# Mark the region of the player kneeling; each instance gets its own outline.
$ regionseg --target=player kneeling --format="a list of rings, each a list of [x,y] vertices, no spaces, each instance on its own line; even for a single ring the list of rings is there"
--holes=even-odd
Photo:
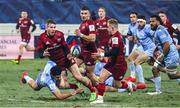
[[[26,83],[28,83],[30,87],[36,91],[38,91],[42,88],[44,87],[48,87],[49,89],[56,98],[61,99],[59,100],[65,99],[76,94],[82,93],[83,91],[83,89],[82,88],[78,88],[74,83],[74,86],[76,86],[76,89],[70,92],[65,93],[61,93],[59,89],[58,88],[60,84],[61,70],[56,66],[53,67],[48,70],[50,71],[44,71],[40,73],[39,74],[35,82],[30,76],[29,78],[27,71],[23,72],[21,81],[25,84]],[[72,86],[72,84],[69,84],[69,86]],[[50,60],[49,62],[51,62]]]

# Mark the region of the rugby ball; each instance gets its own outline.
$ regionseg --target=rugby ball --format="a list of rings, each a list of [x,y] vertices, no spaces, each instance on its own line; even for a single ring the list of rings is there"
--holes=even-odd
[[[73,45],[70,49],[70,53],[74,56],[78,56],[81,52],[81,49],[79,45]]]

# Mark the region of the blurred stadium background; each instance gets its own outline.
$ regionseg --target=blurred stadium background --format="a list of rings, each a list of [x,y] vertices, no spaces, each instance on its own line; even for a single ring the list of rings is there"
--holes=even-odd
[[[45,21],[50,18],[55,20],[58,24],[57,25],[57,29],[63,31],[66,36],[74,34],[74,30],[79,27],[80,21],[81,23],[79,12],[80,14],[80,8],[84,5],[89,6],[92,12],[92,16],[94,19],[98,17],[97,9],[101,6],[105,7],[107,12],[106,13],[108,17],[117,19],[120,25],[119,28],[120,32],[124,35],[128,34],[127,33],[127,27],[129,22],[129,12],[133,11],[146,16],[147,21],[149,22],[149,17],[154,14],[156,14],[161,10],[166,12],[168,17],[172,23],[180,27],[180,16],[179,12],[180,8],[180,0],[150,0],[152,1],[146,0],[92,0],[0,0],[0,6],[1,14],[0,21],[0,41],[1,39],[0,47],[2,51],[0,51],[0,59],[11,59],[14,57],[5,57],[6,53],[1,52],[7,49],[8,51],[8,46],[12,49],[10,44],[14,44],[18,45],[18,38],[13,36],[19,36],[16,31],[15,27],[19,17],[20,17],[20,12],[24,10],[29,13],[29,17],[33,19],[36,24],[37,28],[32,35],[36,38],[32,38],[32,44],[36,45],[36,41],[37,36],[42,33],[45,27]],[[130,43],[125,38],[126,48],[126,55],[128,55],[132,47],[132,43]],[[1,42],[6,40],[12,43]],[[15,52],[10,51],[15,55]],[[4,36],[9,36],[5,38]],[[32,56],[28,58],[33,58]],[[35,56],[36,58],[36,53]]]
[[[15,106],[22,107],[20,106],[44,107],[53,106],[60,107],[58,106],[67,107],[90,107],[86,97],[80,98],[76,96],[64,101],[54,100],[50,93],[46,90],[42,90],[42,92],[34,93],[27,85],[24,89],[19,83],[19,80],[21,76],[21,72],[25,70],[33,72],[29,74],[35,78],[39,70],[43,69],[47,59],[43,60],[37,59],[32,61],[30,60],[24,60],[22,65],[12,65],[9,61],[1,59],[10,59],[15,58],[18,52],[18,47],[13,47],[11,46],[19,45],[18,40],[20,40],[20,35],[16,33],[15,27],[21,11],[25,10],[29,13],[29,17],[35,21],[37,28],[33,34],[32,44],[36,45],[36,40],[40,33],[44,32],[45,21],[50,18],[55,20],[58,23],[56,28],[64,32],[66,36],[73,35],[75,29],[79,27],[80,19],[79,13],[80,11],[80,7],[84,5],[89,6],[92,12],[94,18],[98,17],[97,11],[100,6],[104,6],[106,8],[107,14],[110,18],[115,18],[120,22],[119,28],[120,32],[125,36],[127,32],[127,27],[129,22],[129,14],[131,11],[135,11],[143,15],[145,15],[148,21],[150,16],[157,13],[161,10],[167,12],[168,18],[175,24],[180,28],[180,1],[178,0],[0,0],[0,107],[7,106]],[[109,101],[104,107],[110,106],[123,107],[151,107],[155,106],[160,107],[180,107],[180,99],[179,90],[180,88],[175,81],[169,81],[163,73],[163,89],[166,89],[165,93],[159,96],[153,97],[148,96],[144,93],[148,90],[142,91],[138,91],[130,99],[127,94],[122,94],[120,95],[116,93],[111,94],[107,93],[105,100]],[[126,51],[126,55],[128,55],[132,47],[132,43],[130,43],[125,39],[126,44],[127,48]],[[151,75],[150,67],[143,65],[146,71],[145,76]],[[26,58],[33,59],[37,54],[32,54]],[[150,90],[153,90],[153,84],[149,84]],[[13,56],[9,55],[13,53]]]

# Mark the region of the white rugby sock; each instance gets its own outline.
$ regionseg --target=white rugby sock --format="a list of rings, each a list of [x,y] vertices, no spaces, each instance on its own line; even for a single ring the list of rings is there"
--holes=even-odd
[[[157,92],[161,91],[161,77],[159,76],[160,77],[155,77],[154,79],[155,85],[155,89]]]
[[[134,62],[130,62],[129,67],[130,65],[130,76],[134,78],[135,78],[135,71],[136,73],[135,68]]]
[[[121,93],[127,91],[127,89],[121,89],[123,88],[117,90],[119,91],[117,92]]]
[[[30,82],[28,81],[34,80],[32,78],[28,76],[24,76],[24,80],[25,79],[28,84]]]
[[[136,65],[136,70],[138,77],[140,83],[145,83],[143,74],[143,70],[141,66],[142,65]]]

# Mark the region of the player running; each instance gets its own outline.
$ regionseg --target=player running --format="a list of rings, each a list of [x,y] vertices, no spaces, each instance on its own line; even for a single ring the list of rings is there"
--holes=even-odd
[[[151,29],[155,31],[154,38],[156,46],[158,46],[159,51],[160,49],[160,54],[156,54],[156,56],[157,56],[152,69],[153,74],[154,78],[155,88],[155,92],[151,92],[147,94],[151,95],[155,95],[160,94],[162,93],[161,88],[161,82],[160,71],[163,72],[167,73],[168,77],[171,79],[175,79],[180,78],[180,72],[178,71],[177,70],[177,66],[179,61],[179,57],[178,52],[174,44],[173,45],[173,41],[167,30],[161,25],[163,24],[160,17],[156,15],[154,15],[150,17],[150,23]]]
[[[19,64],[22,56],[23,54],[24,47],[27,51],[33,51],[35,50],[34,47],[29,46],[28,43],[30,42],[31,34],[34,30],[35,32],[36,26],[33,20],[29,18],[28,17],[28,13],[26,11],[22,11],[21,14],[21,18],[19,18],[19,19],[16,26],[17,33],[21,32],[19,33],[21,33],[21,37],[22,41],[20,44],[19,49],[19,54],[17,59],[11,61],[15,63],[15,64]],[[33,27],[31,31],[30,29],[31,25]]]
[[[118,21],[114,19],[110,19],[109,21],[108,19],[108,30],[110,35],[111,33],[111,37],[109,41],[109,51],[104,53],[93,53],[92,56],[95,57],[110,57],[110,61],[104,66],[100,74],[99,80],[99,84],[97,85],[98,95],[96,100],[90,103],[93,104],[103,103],[103,98],[105,91],[105,80],[111,75],[113,76],[114,80],[114,84],[113,86],[117,88],[130,88],[132,91],[132,83],[130,82],[124,81],[122,80],[126,72],[127,68],[127,64],[125,60],[124,47],[123,40],[121,35],[118,30]]]
[[[76,29],[75,31],[75,35],[80,37],[81,43],[81,54],[76,58],[77,62],[78,65],[82,65],[80,64],[85,63],[85,67],[87,75],[88,78],[92,80],[93,85],[97,85],[95,84],[99,81],[98,80],[96,76],[93,72],[95,65],[96,61],[97,60],[93,58],[92,59],[91,54],[97,52],[96,44],[95,43],[96,37],[96,33],[94,21],[90,19],[90,11],[88,7],[85,6],[81,8],[80,13],[81,18],[82,22],[80,25],[79,29]],[[96,99],[96,94],[95,92],[91,94],[90,102]]]
[[[36,50],[38,51],[41,57],[48,56],[50,60],[56,63],[58,67],[64,71],[64,70],[68,69],[72,74],[74,78],[78,81],[82,83],[87,87],[88,87],[91,92],[94,92],[95,90],[90,80],[85,78],[86,77],[82,77],[81,73],[79,71],[78,65],[76,64],[74,59],[71,55],[68,47],[66,41],[65,43],[64,35],[63,33],[57,30],[56,29],[56,25],[55,21],[51,20],[48,20],[47,22],[47,26],[46,31],[39,36],[38,42],[38,46]],[[46,67],[50,65],[53,67],[54,65],[50,62],[48,62],[44,69],[44,71],[49,71],[49,67]]]
[[[135,12],[131,12],[130,15],[131,24],[129,24],[128,29],[128,34],[127,32],[128,39],[129,41],[133,41],[134,43],[134,47],[132,51],[128,57],[128,59],[130,63],[129,65],[130,69],[130,77],[126,78],[128,80],[134,82],[136,82],[136,73],[137,73],[140,84],[141,82],[140,86],[143,86],[140,88],[146,87],[145,84],[143,74],[143,70],[140,64],[136,64],[135,66],[134,61],[136,55],[134,55],[137,50],[142,51],[143,51],[143,49],[140,43],[138,43],[137,36],[136,37],[137,33],[138,25],[137,20],[138,14]]]
[[[153,41],[153,32],[150,27],[151,26],[146,25],[146,21],[145,16],[139,15],[138,17],[137,24],[138,22],[138,27],[136,32],[136,36],[139,43],[142,46],[143,50],[144,51],[136,49],[130,54],[132,55],[131,60],[135,65],[136,69],[136,72],[138,72],[139,78],[139,84],[137,84],[137,88],[142,89],[146,88],[146,87],[145,83],[142,69],[138,66],[136,66],[136,65],[140,65],[145,62],[147,62],[150,57],[153,57],[154,52],[156,48],[156,46]]]
[[[175,44],[177,49],[179,50],[180,48],[180,44],[179,46],[180,40],[180,32],[178,28],[175,24],[172,24],[170,20],[168,18],[165,12],[164,11],[160,11],[159,13],[159,17],[160,17],[163,23],[163,26],[166,28],[172,39],[174,44]],[[148,81],[154,82],[154,78],[153,80],[154,77],[153,76],[151,77],[144,78]],[[173,34],[175,33],[177,35],[178,43],[176,42],[174,37]],[[179,82],[180,84],[180,79],[177,79]]]
[[[28,84],[33,90],[38,91],[42,88],[44,87],[48,87],[48,88],[56,98],[61,99],[59,100],[65,99],[76,94],[82,93],[84,89],[76,87],[75,90],[71,91],[72,92],[63,93],[59,90],[60,86],[60,82],[59,77],[61,77],[61,72],[62,70],[58,67],[55,65],[57,64],[52,61],[48,61],[48,64],[46,66],[46,71],[41,72],[36,79],[36,81],[34,81],[29,75],[28,77],[28,72],[23,72],[21,81],[25,84],[25,83],[29,83]],[[70,86],[69,87],[70,89]]]
[[[106,11],[104,7],[100,7],[98,10],[98,13],[99,17],[100,18],[96,19],[95,23],[97,35],[96,37],[97,39],[97,47],[102,49],[103,51],[104,49],[107,45],[110,38],[109,34],[108,33],[107,26],[107,22],[109,19],[106,15]]]

